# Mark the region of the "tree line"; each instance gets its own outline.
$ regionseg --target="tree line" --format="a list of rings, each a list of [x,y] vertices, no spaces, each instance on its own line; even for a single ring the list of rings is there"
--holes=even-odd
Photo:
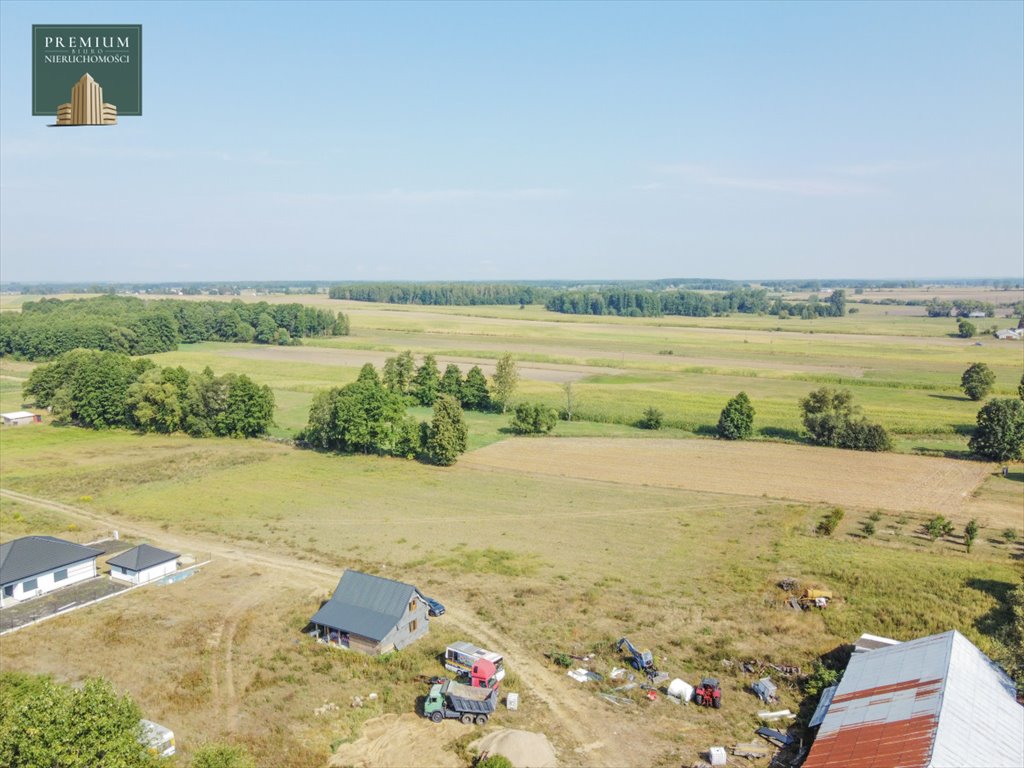
[[[450,282],[446,283],[350,283],[334,285],[329,290],[329,298],[384,303],[446,306],[489,305],[522,305],[544,302],[552,293],[553,289],[525,283],[477,283]]]
[[[804,302],[789,302],[779,297],[772,298],[764,288],[737,288],[726,292],[713,293],[688,290],[664,291],[622,290],[566,291],[555,294],[544,304],[548,310],[567,314],[612,315],[635,317],[659,317],[665,315],[703,317],[732,313],[759,314],[774,314],[781,317],[796,316],[807,318],[843,316],[846,312],[846,297],[844,289],[835,290],[823,301],[814,293]]]
[[[44,299],[23,304],[21,312],[0,312],[0,355],[10,355],[30,360],[50,359],[70,350],[80,348],[140,355],[171,351],[180,343],[223,341],[287,345],[298,344],[303,337],[349,334],[349,320],[344,314],[294,303],[286,304],[178,300],[166,299],[147,301],[134,297],[118,296],[102,296],[76,300]]]
[[[158,368],[151,360],[130,357],[123,353],[79,349],[65,353],[53,362],[35,367],[24,386],[23,396],[34,398],[37,407],[50,409],[55,420],[92,428],[127,428],[145,432],[171,433],[180,431],[196,437],[224,436],[253,437],[264,434],[273,423],[274,397],[270,387],[256,383],[246,376],[229,373],[218,377],[208,367],[200,373],[192,373],[181,367]]]

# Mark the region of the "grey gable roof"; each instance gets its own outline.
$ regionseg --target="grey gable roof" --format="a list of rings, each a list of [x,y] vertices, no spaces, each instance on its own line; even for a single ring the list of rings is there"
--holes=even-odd
[[[331,599],[312,617],[311,622],[379,641],[385,637],[405,614],[409,604],[418,594],[415,588],[411,585],[346,569]]]
[[[107,561],[109,565],[116,566],[135,571],[140,571],[176,559],[179,555],[145,544],[140,545],[121,553]]]
[[[97,557],[103,551],[48,536],[27,536],[0,545],[0,584],[9,584],[58,569],[62,567]]]

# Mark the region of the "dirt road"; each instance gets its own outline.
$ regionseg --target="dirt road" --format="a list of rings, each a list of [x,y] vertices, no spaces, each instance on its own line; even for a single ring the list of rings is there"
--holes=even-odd
[[[470,636],[487,645],[501,650],[514,666],[525,688],[524,693],[543,702],[551,713],[553,736],[557,742],[568,743],[571,755],[561,754],[561,764],[581,764],[597,768],[636,764],[637,756],[635,746],[627,753],[620,750],[613,736],[622,730],[622,723],[587,691],[573,689],[576,684],[563,675],[546,668],[530,651],[477,617],[469,607],[452,598],[446,598],[447,616]],[[290,556],[228,544],[217,540],[176,534],[160,529],[155,525],[126,521],[122,516],[115,519],[98,512],[1,488],[0,495],[16,501],[59,512],[110,528],[116,527],[124,534],[157,540],[164,546],[183,552],[209,552],[213,558],[235,561],[286,575],[291,585],[321,589],[336,582],[337,567],[299,561]],[[225,725],[229,730],[237,716],[232,669],[233,637],[239,618],[259,596],[256,592],[240,596],[225,613],[222,623],[212,638],[215,654],[213,665],[213,684],[215,697],[224,703]]]

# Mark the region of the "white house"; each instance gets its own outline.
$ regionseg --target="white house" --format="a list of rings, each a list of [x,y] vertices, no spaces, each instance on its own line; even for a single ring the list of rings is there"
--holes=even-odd
[[[1016,328],[1018,329],[1005,329],[996,331],[994,335],[997,339],[1004,340],[1019,340],[1024,338],[1024,329]]]
[[[48,536],[27,536],[0,545],[0,608],[97,576],[96,559],[103,551]]]
[[[111,570],[110,575],[112,579],[126,581],[136,585],[146,583],[175,572],[177,568],[177,559],[179,555],[145,544],[141,544],[107,560]]]
[[[18,411],[0,414],[0,418],[5,426],[16,426],[24,424],[30,424],[40,422],[42,418],[38,415],[27,411]]]

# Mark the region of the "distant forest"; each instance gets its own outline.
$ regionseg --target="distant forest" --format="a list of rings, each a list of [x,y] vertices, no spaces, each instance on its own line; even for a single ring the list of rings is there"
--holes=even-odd
[[[656,317],[667,315],[702,317],[728,313],[791,315],[805,318],[843,316],[846,311],[846,298],[844,289],[835,290],[822,301],[813,293],[805,302],[788,302],[778,297],[772,298],[765,289],[741,288],[722,293],[685,290],[656,292],[652,291],[607,290],[599,291],[569,291],[554,295],[546,303],[546,308],[552,311],[569,314],[612,315],[635,317]]]
[[[351,283],[335,285],[330,288],[329,297],[333,299],[400,304],[410,304],[440,306],[496,305],[519,305],[541,303],[547,300],[555,291],[550,287],[525,283],[484,283],[450,282],[446,283]]]
[[[348,318],[343,314],[294,303],[280,304],[162,299],[145,301],[140,298],[110,295],[76,300],[43,299],[24,303],[21,312],[0,312],[0,354],[32,360],[51,359],[69,350],[79,348],[143,355],[174,350],[179,342],[222,341],[293,345],[304,337],[349,334]]]

